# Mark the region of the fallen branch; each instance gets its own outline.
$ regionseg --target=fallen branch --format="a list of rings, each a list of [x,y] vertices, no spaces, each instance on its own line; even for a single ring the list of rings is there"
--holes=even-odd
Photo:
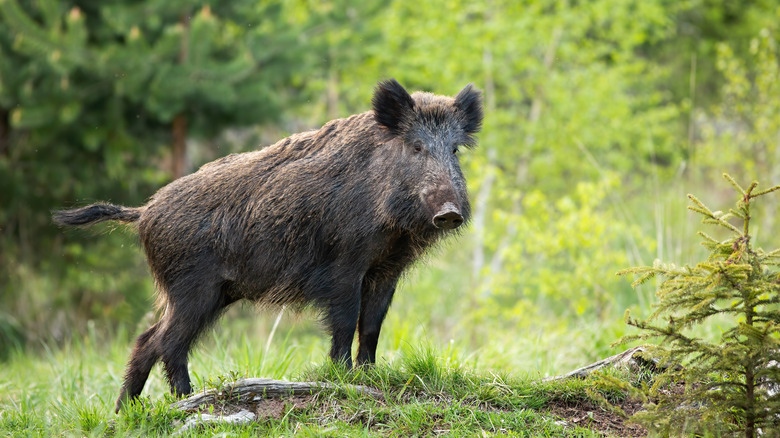
[[[225,416],[220,415],[202,414],[189,417],[181,428],[172,435],[177,436],[182,434],[182,433],[205,425],[214,424],[228,424],[237,425],[251,423],[257,419],[257,415],[246,410],[242,410],[234,414]]]
[[[234,400],[257,402],[264,399],[300,395],[309,395],[326,390],[339,390],[356,391],[372,397],[379,398],[384,397],[380,391],[361,385],[339,385],[327,382],[291,382],[265,378],[246,378],[232,383],[219,390],[213,389],[196,394],[172,404],[174,408],[185,412],[195,412],[200,406],[213,404],[219,401]]]
[[[544,381],[555,381],[572,378],[585,378],[595,371],[599,370],[608,366],[613,366],[618,365],[637,370],[640,369],[654,368],[657,364],[655,360],[648,360],[642,357],[641,353],[646,352],[647,348],[643,346],[639,346],[627,350],[618,354],[598,361],[586,366],[577,369],[563,375],[556,376],[545,378]]]

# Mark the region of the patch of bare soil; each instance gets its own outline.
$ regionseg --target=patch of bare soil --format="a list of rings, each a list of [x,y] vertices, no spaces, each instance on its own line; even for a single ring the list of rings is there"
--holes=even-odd
[[[291,409],[301,409],[310,406],[316,402],[316,395],[296,395],[286,397],[261,399],[251,401],[221,402],[213,404],[205,404],[198,408],[197,413],[207,413],[215,415],[226,416],[234,414],[243,410],[253,413],[257,415],[257,421],[270,420],[279,420]]]
[[[255,405],[254,410],[258,417],[258,422],[266,419],[281,420],[285,414],[291,409],[301,409],[312,405],[315,401],[315,395],[300,395],[287,398],[275,399],[265,399],[260,401]]]
[[[628,418],[624,417],[617,412],[613,412],[593,402],[585,400],[575,402],[558,400],[550,403],[549,407],[550,413],[562,419],[573,426],[583,427],[600,432],[606,436],[633,437],[645,437],[648,433],[642,426],[628,422]],[[627,400],[615,406],[621,408],[629,417],[642,408],[641,402]]]

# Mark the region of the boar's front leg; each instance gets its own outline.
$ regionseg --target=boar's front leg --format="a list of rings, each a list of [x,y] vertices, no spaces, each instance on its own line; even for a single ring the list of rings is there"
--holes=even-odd
[[[352,344],[357,325],[360,308],[360,284],[363,276],[358,276],[358,280],[349,284],[337,284],[331,290],[331,296],[326,311],[326,322],[332,337],[332,343],[330,353],[330,357],[333,362],[345,365],[348,369],[352,367],[352,360],[351,356]]]
[[[359,344],[357,358],[357,365],[373,364],[375,363],[378,340],[381,326],[391,303],[396,287],[398,279],[394,278],[390,280],[376,285],[365,280],[363,287],[358,328]]]

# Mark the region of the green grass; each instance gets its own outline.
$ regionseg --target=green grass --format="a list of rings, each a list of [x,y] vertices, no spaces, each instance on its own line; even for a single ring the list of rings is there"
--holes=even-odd
[[[220,386],[245,375],[295,380],[320,380],[373,386],[386,394],[382,401],[348,390],[320,394],[315,404],[305,408],[287,409],[281,419],[266,420],[246,426],[215,426],[186,433],[182,436],[288,436],[432,436],[436,435],[465,436],[500,433],[512,436],[598,436],[585,429],[563,428],[541,411],[550,399],[586,399],[593,382],[538,383],[538,373],[517,373],[481,371],[470,366],[475,358],[454,348],[414,347],[407,343],[373,368],[349,371],[335,367],[324,360],[327,340],[320,334],[308,336],[299,333],[293,338],[289,329],[279,329],[266,352],[266,339],[255,340],[250,333],[236,339],[228,339],[229,333],[219,331],[209,336],[192,356],[191,369],[196,390]],[[116,337],[125,341],[99,342],[95,333],[81,340],[76,340],[58,349],[43,349],[40,354],[15,352],[3,366],[0,384],[0,436],[165,436],[175,432],[185,415],[168,408],[171,398],[158,367],[153,370],[141,401],[117,416],[112,411],[130,344],[129,337],[120,333]]]

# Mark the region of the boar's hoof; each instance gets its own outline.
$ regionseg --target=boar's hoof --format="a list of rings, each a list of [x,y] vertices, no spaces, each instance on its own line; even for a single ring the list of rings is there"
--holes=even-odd
[[[460,226],[463,222],[463,217],[458,208],[454,204],[447,202],[433,218],[433,223],[436,228],[443,229],[454,229]]]

